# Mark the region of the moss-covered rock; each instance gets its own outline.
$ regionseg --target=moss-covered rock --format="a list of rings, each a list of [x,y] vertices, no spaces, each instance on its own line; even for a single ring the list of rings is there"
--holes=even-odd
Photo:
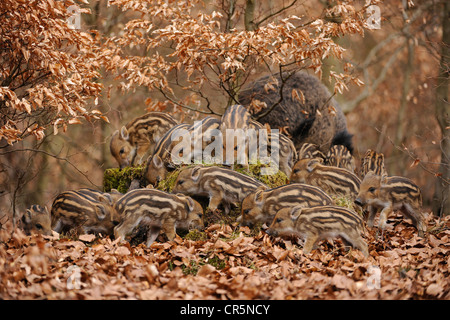
[[[141,166],[131,167],[126,167],[122,169],[114,168],[106,169],[104,173],[103,184],[104,191],[108,192],[115,188],[122,193],[126,193],[128,190],[132,181],[137,179],[140,187],[144,187],[147,185],[146,180],[143,176],[145,168],[145,164]],[[283,172],[279,171],[272,175],[261,175],[261,169],[268,165],[258,163],[256,164],[250,164],[248,170],[240,166],[236,165],[234,170],[257,179],[265,184],[270,188],[277,187],[288,183],[288,178]],[[170,192],[172,191],[175,182],[179,174],[182,170],[197,165],[193,164],[180,167],[170,172],[165,180],[160,181],[156,188],[163,191]],[[209,166],[211,165],[204,164],[204,166]]]
[[[141,188],[147,185],[146,179],[143,177],[145,166],[140,166],[136,167],[128,167],[121,169],[115,168],[107,169],[104,174],[103,185],[105,193],[117,188],[120,193],[126,193],[128,190],[132,181],[137,180]],[[213,212],[208,209],[209,199],[205,197],[200,197],[192,196],[192,198],[199,202],[202,206],[204,211],[204,218],[205,226],[216,224],[236,224],[236,219],[240,214],[241,208],[238,202],[229,214],[225,214],[222,210],[218,209]],[[259,163],[249,165],[248,170],[242,166],[236,165],[234,170],[259,180],[271,188],[277,187],[288,183],[288,178],[283,172],[279,171],[275,174],[271,175],[261,175],[261,169],[266,165]],[[193,164],[180,167],[172,171],[168,174],[167,178],[159,182],[156,189],[168,192],[172,192],[176,180],[179,174],[182,170],[197,165]],[[138,230],[131,236],[134,245],[145,240],[146,230]],[[183,237],[200,240],[205,235],[198,231],[189,231]],[[259,232],[260,226],[255,230],[252,232]]]
[[[262,182],[270,188],[273,188],[288,184],[288,178],[281,170],[276,173],[271,175],[261,175],[261,168],[266,168],[269,166],[259,162],[255,164],[249,164],[248,171],[244,168],[236,168],[235,170],[241,173],[245,174],[254,178]]]
[[[336,197],[338,196],[333,196],[332,198],[337,206],[343,207],[351,210],[354,211],[360,215],[363,216],[363,210],[360,208],[362,207],[357,206],[352,199],[351,199],[347,197],[343,196]]]
[[[178,168],[173,171],[169,172],[169,173],[166,178],[166,179],[160,181],[156,187],[156,189],[168,192],[172,192],[175,182],[179,174],[185,167],[181,167],[179,168]]]
[[[103,188],[105,192],[109,192],[113,189],[115,189],[122,193],[126,193],[128,190],[132,181],[135,180],[139,181],[139,186],[145,186],[146,182],[143,176],[145,168],[145,166],[138,166],[134,167],[126,167],[122,169],[114,168],[106,169],[104,173],[103,182]]]
[[[185,239],[193,241],[206,241],[208,238],[207,234],[203,231],[200,231],[196,229],[192,229],[184,236],[184,240]]]

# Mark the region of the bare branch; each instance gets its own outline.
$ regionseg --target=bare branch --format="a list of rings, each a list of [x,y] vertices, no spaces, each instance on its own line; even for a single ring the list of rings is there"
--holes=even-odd
[[[180,103],[178,100],[174,99],[167,94],[163,89],[164,88],[159,87],[158,90],[165,98],[175,105],[193,111],[205,114],[213,114],[218,115],[218,113],[214,112],[209,106],[209,100],[207,107],[209,111],[205,111],[190,107],[190,106]]]
[[[363,91],[355,98],[353,100],[344,102],[341,103],[341,107],[344,113],[347,113],[351,111],[356,107],[364,100],[370,96],[378,87],[384,80],[386,76],[387,72],[395,62],[397,60],[399,53],[404,49],[405,43],[396,49],[389,59],[383,67],[377,77],[373,82],[370,82],[370,78],[369,73],[367,68],[363,69],[365,84]]]
[[[426,2],[417,7],[409,18],[405,20],[405,23],[401,30],[392,33],[372,48],[362,63],[358,67],[363,73],[365,85],[363,91],[356,97],[350,101],[341,102],[341,106],[344,113],[350,112],[364,100],[370,96],[385,79],[387,71],[396,61],[401,50],[405,47],[406,43],[404,43],[393,52],[374,81],[371,83],[368,69],[378,55],[379,51],[388,46],[392,42],[402,36],[404,36],[408,38],[413,37],[409,32],[409,28],[419,17],[420,19],[422,13],[435,4],[431,0],[430,2]]]
[[[277,106],[284,100],[283,91],[285,84],[287,81],[295,72],[290,72],[284,79],[283,77],[283,73],[281,65],[279,69],[280,74],[281,84],[279,88],[279,98],[276,103],[275,103],[270,107],[268,108],[262,113],[256,117],[255,118],[256,120],[260,120],[262,118],[266,116]]]
[[[19,152],[29,152],[42,153],[46,155],[65,162],[69,164],[71,166],[93,185],[97,187],[101,187],[97,185],[89,178],[90,177],[77,168],[77,166],[75,165],[66,158],[57,156],[50,153],[46,151],[37,149],[28,148],[24,148],[22,149],[16,149],[8,151],[3,151],[5,152],[0,153],[0,155],[5,155],[10,153]]]
[[[273,13],[268,15],[257,22],[252,21],[252,22],[255,26],[255,28],[258,28],[262,23],[275,16],[278,15],[284,11],[285,11],[290,8],[296,4],[297,0],[293,0],[290,4],[285,7],[280,8],[280,9]]]

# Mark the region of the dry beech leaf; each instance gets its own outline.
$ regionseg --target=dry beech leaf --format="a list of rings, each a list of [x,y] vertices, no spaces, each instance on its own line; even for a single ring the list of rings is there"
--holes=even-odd
[[[223,225],[210,226],[206,232],[206,240],[198,241],[186,240],[177,236],[175,241],[165,242],[155,241],[149,249],[143,245],[133,246],[101,237],[95,239],[95,245],[90,246],[91,235],[81,235],[78,240],[59,239],[54,237],[28,236],[20,231],[13,233],[1,232],[2,242],[10,260],[15,262],[0,270],[0,284],[5,290],[1,292],[2,298],[41,298],[47,295],[58,299],[95,297],[99,299],[123,299],[134,298],[165,299],[215,299],[219,298],[238,299],[357,299],[361,298],[380,299],[408,298],[449,298],[450,286],[448,267],[450,256],[448,241],[450,233],[445,228],[440,232],[427,235],[427,239],[417,237],[414,227],[396,215],[388,221],[397,221],[404,228],[386,230],[382,239],[376,236],[376,230],[368,230],[366,237],[371,257],[367,259],[356,249],[346,252],[341,241],[323,241],[308,255],[303,255],[302,246],[295,241],[273,238],[263,233],[249,237],[241,227],[238,237],[232,237],[233,229]],[[80,275],[80,288],[75,296],[66,287],[66,279],[74,273]],[[369,287],[377,284],[376,278],[378,270],[380,277],[380,290]],[[438,218],[431,216],[427,220],[429,224],[438,223]],[[414,285],[415,281],[424,282],[426,286]]]
[[[2,47],[2,58],[7,64],[2,65],[0,78],[9,80],[0,89],[4,120],[0,128],[0,139],[11,145],[31,135],[41,140],[47,132],[57,133],[81,122],[83,118],[90,122],[109,120],[103,113],[108,108],[99,97],[115,98],[121,93],[128,95],[143,91],[160,93],[167,101],[144,99],[149,111],[172,110],[180,116],[179,120],[189,119],[192,114],[181,112],[180,105],[198,107],[205,103],[202,90],[212,84],[230,88],[233,96],[241,80],[251,81],[252,72],[261,67],[289,66],[308,69],[321,78],[323,70],[322,57],[332,57],[342,61],[345,49],[333,40],[338,35],[364,34],[365,19],[349,3],[338,4],[327,11],[331,16],[342,18],[339,24],[316,18],[305,24],[294,15],[262,24],[254,31],[243,30],[238,27],[222,33],[223,15],[217,12],[206,14],[197,8],[198,1],[177,1],[173,6],[162,0],[149,1],[113,0],[108,3],[127,13],[119,18],[133,17],[129,22],[118,22],[114,37],[106,38],[101,31],[70,28],[66,20],[71,16],[63,1],[2,0],[5,8],[15,8],[2,16],[1,42],[8,43]],[[426,222],[434,229],[424,238],[419,238],[413,226],[402,218],[391,217],[381,238],[376,227],[368,229],[364,237],[369,247],[370,257],[365,259],[359,250],[346,248],[341,240],[321,241],[310,254],[304,255],[301,241],[274,238],[262,231],[255,235],[249,229],[221,224],[210,225],[204,230],[205,238],[200,241],[187,240],[179,236],[172,241],[157,240],[148,249],[143,243],[133,246],[108,237],[80,236],[78,241],[71,238],[28,235],[21,231],[14,231],[0,216],[0,299],[243,299],[450,299],[450,255],[449,236],[450,218],[439,219],[430,214]],[[329,78],[335,93],[345,93],[350,84],[363,85],[347,64],[342,74],[331,70]],[[254,97],[250,110],[258,113],[269,106]],[[389,90],[380,92],[384,105],[395,105]],[[304,100],[303,92],[294,90],[285,94],[300,102]],[[279,85],[272,81],[263,85],[265,92],[270,93]],[[304,115],[323,117],[326,112],[337,115],[337,110],[332,107],[321,113]],[[368,107],[368,116],[391,109],[380,109]],[[103,83],[113,83],[104,92]],[[194,92],[185,97],[180,90]],[[14,80],[9,78],[15,71],[18,75]],[[377,284],[378,275],[380,288],[370,287]],[[153,21],[165,21],[158,26]],[[101,78],[110,73],[110,79]],[[287,127],[280,132],[288,133]],[[414,161],[412,167],[421,163]]]
[[[120,246],[115,250],[115,254],[119,255],[120,256],[126,256],[131,254],[130,250],[125,246]]]
[[[442,286],[436,283],[433,283],[429,285],[426,290],[426,293],[430,295],[435,296],[439,295],[444,289]]]
[[[197,275],[205,277],[211,274],[217,270],[212,266],[208,264],[205,264],[199,269]]]
[[[79,240],[86,242],[93,242],[91,241],[95,240],[96,236],[93,234],[83,234],[79,236]]]

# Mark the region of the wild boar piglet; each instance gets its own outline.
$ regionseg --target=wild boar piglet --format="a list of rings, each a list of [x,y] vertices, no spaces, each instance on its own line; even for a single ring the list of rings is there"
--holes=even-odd
[[[276,236],[296,236],[305,239],[305,243],[302,251],[308,255],[320,240],[330,238],[341,237],[345,242],[362,251],[365,257],[369,257],[368,248],[366,243],[362,236],[364,228],[362,219],[354,212],[346,208],[335,206],[317,206],[319,207],[307,208],[296,207],[281,209],[275,216],[271,225],[266,231],[269,235]]]
[[[389,177],[377,175],[371,171],[366,174],[361,184],[359,193],[354,203],[363,207],[367,207],[369,212],[367,218],[368,226],[372,227],[374,223],[374,219],[377,213],[380,212],[379,223],[379,228],[383,230],[386,226],[387,219],[395,210],[399,210],[406,217],[412,220],[413,224],[417,228],[419,236],[423,237],[425,230],[425,224],[423,215],[421,211],[422,203],[422,196],[419,187],[410,180],[404,177],[394,176]]]

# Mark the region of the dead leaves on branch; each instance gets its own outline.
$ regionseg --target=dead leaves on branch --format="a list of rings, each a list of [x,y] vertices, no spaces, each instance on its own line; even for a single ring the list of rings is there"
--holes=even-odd
[[[71,0],[57,1],[49,0],[21,2],[6,0],[0,4],[0,14],[2,18],[0,29],[0,45],[3,49],[0,58],[0,107],[2,111],[0,134],[10,145],[32,134],[38,139],[43,139],[46,127],[53,126],[55,135],[60,127],[65,131],[68,125],[80,122],[81,117],[89,121],[96,119],[108,120],[97,110],[91,110],[87,104],[99,96],[103,88],[96,80],[101,78],[98,57],[101,53],[99,45],[95,38],[80,29],[72,28],[67,21],[73,13],[67,8],[77,4]],[[85,9],[79,9],[79,13],[90,13]]]
[[[189,236],[182,238],[178,236],[171,242],[156,242],[149,248],[118,243],[107,238],[96,238],[90,235],[83,235],[76,240],[37,236],[26,236],[18,229],[12,236],[5,230],[0,230],[0,298],[5,299],[178,299],[413,299],[450,299],[450,272],[448,267],[450,262],[450,221],[448,217],[442,222],[429,217],[430,232],[426,239],[418,238],[414,228],[399,216],[389,220],[391,228],[382,236],[376,237],[376,230],[370,230],[366,236],[371,257],[366,260],[358,250],[349,250],[338,240],[321,242],[317,250],[305,256],[300,246],[294,241],[272,238],[262,232],[253,237],[248,228],[229,225],[210,225],[205,231],[202,240],[188,240]]]
[[[146,18],[130,20],[118,35],[107,40],[105,45],[108,49],[104,61],[107,70],[115,72],[121,80],[120,89],[129,90],[142,85],[169,93],[174,89],[165,78],[172,72],[182,71],[187,77],[180,86],[194,91],[200,90],[205,81],[220,89],[226,89],[227,83],[239,81],[239,75],[243,72],[250,73],[255,66],[270,66],[279,71],[280,66],[295,66],[300,69],[309,68],[321,75],[323,59],[333,56],[342,61],[344,49],[333,41],[333,37],[350,34],[364,34],[364,9],[356,10],[350,5],[339,11],[343,18],[340,24],[318,19],[307,21],[307,17],[298,17],[294,15],[262,25],[253,31],[234,29],[223,31],[224,18],[222,14],[216,11],[206,14],[198,1],[173,1],[169,4],[165,1],[148,1],[114,0],[109,3],[125,11],[136,11]],[[330,73],[336,85],[336,91],[342,92],[350,82],[361,83],[347,70],[345,74]],[[145,48],[145,55],[139,50],[132,51],[137,46]],[[164,48],[164,55],[159,48]]]
[[[207,14],[202,1],[174,1],[150,0],[146,1],[118,0],[109,1],[108,4],[127,12],[128,21],[123,21],[124,27],[114,36],[103,36],[98,29],[88,33],[72,27],[68,23],[73,14],[68,8],[78,4],[71,0],[57,1],[49,0],[22,2],[11,0],[3,0],[0,5],[0,14],[2,21],[0,28],[0,47],[5,48],[0,55],[0,107],[2,111],[0,134],[10,145],[32,134],[38,139],[44,138],[46,128],[53,128],[53,134],[66,130],[69,125],[80,123],[83,118],[89,122],[98,119],[108,120],[99,110],[92,110],[91,105],[96,106],[103,89],[103,85],[97,81],[103,77],[100,71],[105,70],[113,76],[118,88],[124,91],[134,90],[143,86],[163,93],[166,99],[175,105],[183,105],[183,98],[175,95],[175,87],[196,94],[197,102],[207,100],[207,108],[214,97],[205,97],[202,89],[206,82],[226,95],[234,95],[242,80],[242,73],[249,73],[258,66],[268,66],[277,72],[283,66],[295,66],[299,69],[309,68],[321,75],[322,59],[333,56],[342,61],[344,49],[333,41],[333,37],[348,34],[363,34],[364,22],[362,11],[352,10],[350,5],[339,11],[343,20],[339,23],[317,19],[305,22],[305,17],[292,16],[262,25],[253,31],[234,29],[223,31],[224,15],[217,11]],[[357,79],[347,70],[344,74],[329,74],[335,82],[336,91],[342,92],[352,82],[359,84]],[[78,8],[80,13],[89,14],[89,9]]]

